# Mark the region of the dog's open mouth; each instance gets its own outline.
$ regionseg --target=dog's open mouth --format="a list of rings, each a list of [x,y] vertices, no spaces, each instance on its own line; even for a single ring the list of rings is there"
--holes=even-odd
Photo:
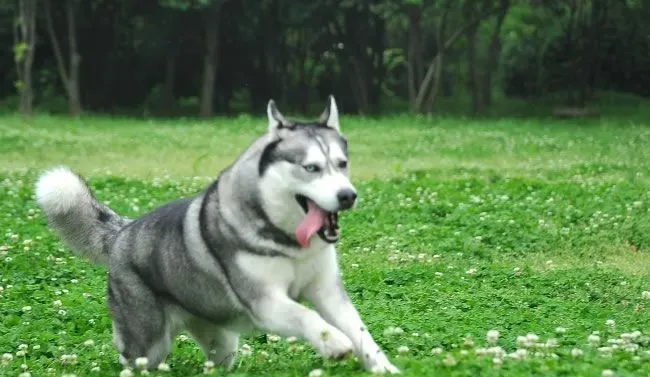
[[[306,213],[305,217],[296,230],[295,234],[300,245],[305,248],[309,247],[310,239],[314,234],[318,234],[322,240],[328,243],[334,243],[338,241],[339,237],[338,212],[332,212],[326,211],[318,206],[310,199],[302,195],[296,195],[297,201]]]

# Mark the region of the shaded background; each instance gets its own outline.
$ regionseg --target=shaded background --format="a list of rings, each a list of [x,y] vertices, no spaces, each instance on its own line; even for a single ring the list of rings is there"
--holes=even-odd
[[[8,48],[0,50],[0,109],[5,112],[98,113],[174,116],[205,116],[242,113],[262,114],[268,98],[275,98],[284,109],[305,114],[321,110],[329,93],[334,93],[344,113],[373,115],[400,112],[433,113],[453,109],[469,114],[487,113],[511,100],[523,100],[528,104],[544,103],[578,110],[588,105],[597,106],[604,93],[626,93],[615,98],[629,105],[650,92],[650,5],[639,0],[474,0],[321,0],[306,2],[279,0],[0,0],[0,43]]]

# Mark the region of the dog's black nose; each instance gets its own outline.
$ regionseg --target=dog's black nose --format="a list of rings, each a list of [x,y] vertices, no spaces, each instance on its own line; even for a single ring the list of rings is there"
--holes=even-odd
[[[355,191],[351,189],[341,189],[337,194],[337,196],[339,203],[341,209],[348,209],[352,207],[353,206],[356,199],[357,195]]]

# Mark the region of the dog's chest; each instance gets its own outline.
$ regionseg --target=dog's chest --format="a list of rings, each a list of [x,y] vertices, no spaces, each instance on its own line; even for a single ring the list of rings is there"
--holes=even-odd
[[[282,257],[273,257],[244,253],[237,256],[237,263],[243,272],[254,281],[265,286],[267,288],[285,292],[292,298],[297,299],[307,286],[325,274],[336,274],[336,262],[333,248],[326,248],[326,249],[315,251],[306,251],[311,253],[311,255],[298,259],[293,259]]]

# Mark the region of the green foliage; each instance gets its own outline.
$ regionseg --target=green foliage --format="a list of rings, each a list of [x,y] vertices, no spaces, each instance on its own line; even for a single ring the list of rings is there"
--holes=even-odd
[[[599,376],[608,368],[618,377],[650,374],[650,315],[647,308],[650,297],[650,206],[650,132],[645,124],[611,118],[590,122],[560,122],[507,119],[481,122],[458,118],[397,117],[378,119],[344,117],[343,124],[353,157],[352,174],[361,196],[358,207],[341,217],[343,236],[338,248],[346,286],[374,336],[406,376]],[[98,198],[128,217],[138,216],[166,202],[197,193],[267,127],[262,117],[212,121],[143,121],[108,118],[69,119],[37,116],[31,125],[16,117],[2,117],[0,124],[0,287],[0,353],[11,353],[0,360],[0,375],[19,375],[23,363],[32,375],[73,373],[77,375],[117,375],[121,372],[111,338],[111,323],[106,304],[106,270],[75,258],[54,236],[33,199],[33,184],[41,168],[65,162],[86,175]],[[362,374],[356,361],[322,361],[304,341],[276,340],[261,333],[241,339],[252,348],[252,356],[241,358],[231,376],[305,376],[318,367],[325,376],[354,376]],[[178,337],[169,361],[171,372],[152,371],[150,375],[197,376],[203,373],[203,356],[191,339]],[[499,330],[498,340],[488,344],[487,331]]]
[[[172,8],[184,11],[200,9],[214,4],[222,0],[159,0],[161,5],[163,6]]]
[[[18,63],[23,61],[25,56],[26,52],[29,48],[28,44],[24,42],[19,42],[13,46],[14,60],[14,61]]]
[[[572,2],[553,0],[483,0],[479,1],[359,0],[296,2],[269,0],[244,2],[220,0],[160,0],[149,2],[95,0],[80,3],[75,12],[79,55],[84,59],[80,69],[80,91],[89,111],[112,112],[124,109],[136,114],[145,106],[153,113],[169,115],[169,102],[199,96],[205,65],[207,26],[215,26],[219,36],[216,41],[214,99],[215,112],[223,114],[242,111],[258,111],[270,97],[281,98],[294,108],[304,111],[335,92],[345,112],[370,114],[411,108],[419,90],[426,107],[437,112],[444,111],[443,106],[428,104],[426,93],[438,87],[437,103],[447,96],[467,96],[471,86],[475,94],[480,90],[488,103],[492,92],[510,97],[541,100],[554,93],[579,92],[590,95],[596,90],[610,90],[648,96],[650,91],[644,69],[650,65],[649,25],[650,3],[636,0],[588,0]],[[0,66],[11,67],[24,59],[27,45],[14,42],[19,1],[1,0],[0,5],[0,44],[13,48],[13,53],[0,55]],[[49,71],[56,77],[58,70],[43,19],[39,15],[35,72]],[[439,30],[444,44],[454,35],[459,35],[444,53],[442,74],[429,85],[422,85],[433,60],[441,49],[436,40]],[[0,96],[13,96],[18,90],[16,69],[8,69],[0,81]],[[53,21],[65,55],[67,20],[65,11],[56,8]],[[63,85],[34,80],[37,107],[43,103],[38,93],[55,91],[58,96],[66,95]],[[477,26],[475,51],[470,55],[467,23],[480,14],[486,15]],[[491,49],[500,7],[509,8],[498,42]],[[470,71],[493,90],[481,90],[480,85],[470,85]],[[166,88],[164,101],[152,101],[152,96],[162,87]],[[470,69],[468,56],[475,56],[475,69]],[[239,99],[243,93],[248,102],[244,107]],[[558,97],[558,105],[566,101],[566,96]],[[216,17],[218,9],[224,17]]]

